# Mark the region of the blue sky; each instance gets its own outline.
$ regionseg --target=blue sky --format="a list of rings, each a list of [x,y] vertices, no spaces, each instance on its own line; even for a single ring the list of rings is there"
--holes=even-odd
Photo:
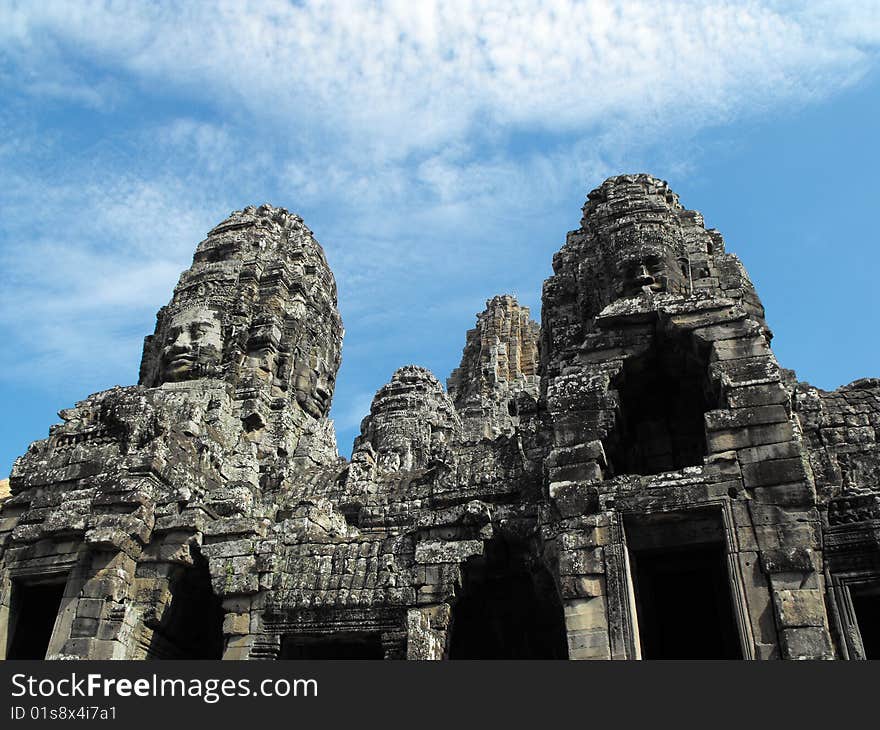
[[[746,264],[767,309],[778,360],[815,385],[830,389],[862,376],[880,376],[877,204],[880,163],[880,1],[834,2],[514,2],[256,3],[0,2],[0,265],[3,270],[0,476],[32,440],[44,437],[58,410],[102,388],[136,382],[142,340],[206,231],[234,209],[267,201],[299,212],[324,246],[337,278],[346,336],[333,410],[341,451],[346,455],[374,392],[404,363],[424,364],[443,380],[459,361],[466,331],[492,294],[513,292],[539,316],[541,284],[567,231],[577,227],[585,194],[612,173],[647,171],[668,180],[688,207],[699,209]]]

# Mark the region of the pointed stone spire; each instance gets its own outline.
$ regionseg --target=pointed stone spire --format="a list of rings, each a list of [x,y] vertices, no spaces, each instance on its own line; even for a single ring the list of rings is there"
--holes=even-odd
[[[447,389],[462,419],[465,437],[471,439],[494,438],[504,433],[512,433],[516,423],[516,417],[511,415],[509,402],[517,393],[525,391],[537,396],[539,387],[538,370],[539,357],[538,350],[540,326],[531,319],[529,307],[521,306],[512,295],[499,295],[487,301],[485,310],[477,316],[476,327],[467,332],[461,364],[447,379]]]

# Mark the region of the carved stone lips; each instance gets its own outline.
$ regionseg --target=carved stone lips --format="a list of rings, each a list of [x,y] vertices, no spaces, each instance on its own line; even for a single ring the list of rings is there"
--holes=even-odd
[[[196,361],[193,355],[189,353],[182,353],[173,356],[173,357],[166,360],[168,367],[174,368],[192,365]]]

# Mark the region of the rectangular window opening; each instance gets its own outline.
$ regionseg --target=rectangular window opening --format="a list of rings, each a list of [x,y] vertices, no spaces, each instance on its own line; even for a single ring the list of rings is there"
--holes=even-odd
[[[863,646],[865,659],[880,659],[880,585],[858,590],[851,588],[851,599]]]
[[[48,582],[13,581],[9,619],[9,632],[6,659],[45,659],[63,597],[66,581],[56,579]]]

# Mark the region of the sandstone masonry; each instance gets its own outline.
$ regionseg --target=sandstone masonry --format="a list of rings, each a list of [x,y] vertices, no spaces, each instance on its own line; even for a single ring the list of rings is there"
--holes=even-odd
[[[139,385],[98,392],[59,414],[62,421],[16,461],[0,512],[0,656],[63,658],[543,658],[610,659],[709,657],[761,659],[858,659],[880,655],[880,379],[863,379],[830,394],[798,381],[773,356],[763,308],[742,264],[697,212],[686,210],[666,183],[644,174],[612,177],[588,195],[579,229],[569,233],[544,287],[541,326],[510,296],[493,297],[466,338],[461,364],[443,386],[431,372],[411,364],[397,370],[374,398],[348,462],[338,456],[330,409],[343,336],[334,280],[322,250],[299,216],[267,205],[237,211],[207,234],[145,343]]]

